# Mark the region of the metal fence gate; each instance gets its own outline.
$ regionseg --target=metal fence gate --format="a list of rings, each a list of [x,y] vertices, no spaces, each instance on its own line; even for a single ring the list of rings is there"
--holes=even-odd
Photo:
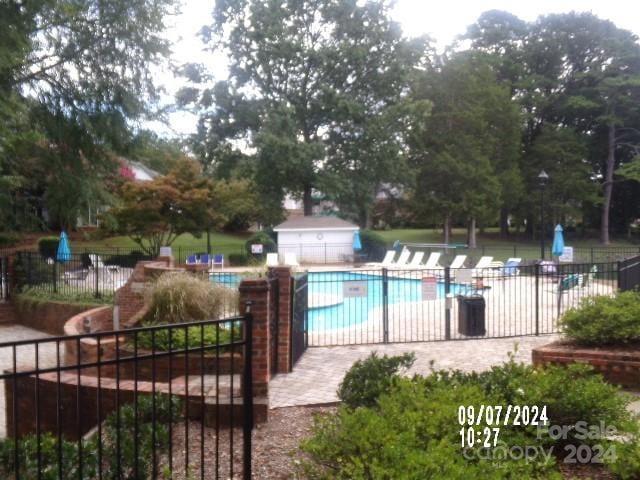
[[[619,287],[621,291],[625,291],[638,289],[640,286],[640,255],[632,258],[620,262],[619,273]]]
[[[594,295],[611,295],[619,289],[618,262],[605,263],[526,265],[514,267],[413,269],[387,268],[313,272],[296,284],[296,322],[306,321],[305,341],[307,346],[321,346],[450,340],[474,338],[497,338],[554,333],[559,331],[557,320],[567,310],[578,305],[583,298]],[[622,276],[628,284],[639,281],[631,261],[625,267]],[[469,328],[469,322],[479,322],[478,328]],[[306,297],[305,313],[301,312]]]
[[[309,274],[303,274],[292,279],[292,291],[294,292],[292,306],[292,312],[291,317],[292,321],[291,336],[291,367],[293,367],[302,355],[308,346],[308,321],[309,299]]]
[[[0,257],[0,301],[5,300],[9,298],[9,285],[8,262],[8,257]]]

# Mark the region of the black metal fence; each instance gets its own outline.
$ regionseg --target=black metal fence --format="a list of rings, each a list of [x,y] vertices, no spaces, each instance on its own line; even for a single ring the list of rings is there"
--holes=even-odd
[[[9,298],[9,261],[7,257],[0,256],[0,301],[5,300]]]
[[[558,319],[566,310],[579,304],[580,300],[588,296],[613,294],[618,288],[618,263],[599,263],[505,266],[492,268],[386,269],[356,269],[348,271],[321,271],[309,273],[305,332],[309,346],[340,345],[397,342],[416,342],[472,338],[492,338],[553,333],[559,330]],[[478,329],[468,329],[468,322],[478,323]]]
[[[1,401],[7,414],[0,427],[0,478],[23,479],[116,479],[201,479],[251,477],[251,432],[253,425],[251,362],[251,319],[249,315],[221,320],[157,326],[23,341],[0,344],[0,356],[10,360],[0,375],[5,394]]]
[[[640,255],[638,256],[621,261],[619,265],[619,287],[621,291],[634,290],[640,288]]]
[[[14,270],[16,288],[20,290],[27,288],[51,294],[59,294],[67,297],[71,296],[84,297],[97,297],[110,296],[129,279],[137,262],[141,260],[148,260],[150,257],[135,253],[116,255],[104,255],[97,253],[72,253],[67,262],[60,262],[53,258],[44,257],[38,252],[18,252],[15,257]]]

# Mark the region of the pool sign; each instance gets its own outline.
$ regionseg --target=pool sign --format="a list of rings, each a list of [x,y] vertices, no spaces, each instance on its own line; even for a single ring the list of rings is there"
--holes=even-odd
[[[343,281],[343,297],[347,298],[352,297],[366,297],[368,293],[368,286],[367,281]]]
[[[458,283],[472,283],[472,269],[458,269],[455,275],[455,281]]]
[[[559,261],[562,262],[573,262],[573,258],[574,254],[573,247],[569,246],[565,246],[563,250],[563,254],[559,257]]]
[[[262,254],[263,252],[263,244],[252,244],[251,247],[251,253],[254,254]]]
[[[433,300],[437,300],[437,280],[435,276],[426,276],[422,278],[421,286],[422,296],[423,301]]]

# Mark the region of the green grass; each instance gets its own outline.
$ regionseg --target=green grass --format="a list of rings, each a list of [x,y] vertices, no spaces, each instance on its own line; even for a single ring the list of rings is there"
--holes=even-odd
[[[227,255],[234,253],[239,253],[244,247],[244,243],[250,234],[239,234],[211,233],[210,240],[213,253],[221,253]],[[131,238],[124,236],[117,236],[98,241],[72,241],[71,246],[72,252],[74,247],[79,248],[114,248],[141,249]],[[171,246],[176,250],[180,249],[191,252],[206,251],[206,235],[203,234],[199,239],[190,234],[183,234],[176,239]]]

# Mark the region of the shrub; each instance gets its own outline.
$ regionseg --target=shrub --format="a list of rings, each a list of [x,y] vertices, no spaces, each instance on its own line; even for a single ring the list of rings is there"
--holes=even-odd
[[[383,258],[387,249],[387,245],[384,239],[380,235],[373,231],[369,230],[365,230],[360,232],[362,248],[361,252],[367,256],[370,261],[381,261]]]
[[[352,409],[360,406],[373,407],[380,395],[389,391],[393,382],[400,370],[410,368],[415,360],[415,355],[411,353],[390,357],[386,355],[380,357],[374,352],[364,360],[358,360],[348,371],[339,387],[338,394],[339,399]]]
[[[604,296],[589,297],[582,300],[579,306],[566,312],[561,318],[559,322],[565,334],[571,339],[583,345],[622,345],[640,342],[640,292],[635,291],[621,292],[612,297]]]
[[[263,231],[261,231],[253,234],[245,243],[245,248],[247,255],[253,255],[251,251],[251,245],[256,244],[262,244],[264,253],[272,252],[276,251],[276,243],[269,234]]]
[[[237,305],[238,299],[237,292],[228,288],[183,272],[170,272],[161,276],[147,294],[146,302],[149,308],[143,319],[143,323],[148,324],[179,323],[192,321],[218,319],[223,315],[230,305]]]
[[[138,250],[134,250],[126,254],[120,254],[108,256],[104,260],[104,265],[114,265],[125,268],[134,268],[139,261],[146,260],[150,260],[151,257]]]
[[[640,460],[640,427],[626,408],[631,398],[621,395],[617,387],[608,384],[588,366],[548,367],[538,369],[513,362],[513,357],[509,362],[482,373],[466,373],[458,371],[434,371],[431,375],[408,378],[390,374],[393,379],[375,401],[359,408],[341,405],[336,413],[320,415],[314,421],[313,436],[301,445],[308,458],[301,466],[306,478],[317,479],[418,478],[541,479],[562,479],[555,458],[515,459],[505,455],[486,455],[494,448],[477,447],[463,451],[457,413],[459,406],[474,406],[478,413],[480,405],[546,405],[549,424],[568,427],[568,439],[553,438],[532,426],[501,425],[498,447],[531,446],[548,450],[552,446],[554,455],[563,456],[565,443],[599,445],[615,448],[615,455],[604,459],[608,469],[624,479],[635,478]],[[591,426],[603,424],[616,427],[619,440],[607,437],[578,439],[572,427],[580,420]],[[381,359],[375,359],[372,364],[379,364]]]
[[[233,253],[228,256],[228,257],[230,265],[235,266],[245,266],[249,264],[250,262],[250,257],[243,253]]]
[[[43,237],[38,240],[38,249],[42,257],[49,258],[56,258],[59,241],[59,238],[54,236],[49,236],[47,237]]]
[[[4,232],[0,234],[0,247],[8,247],[13,246],[17,244],[22,240],[22,236],[15,232]]]
[[[23,302],[40,303],[48,303],[52,302],[84,305],[88,308],[92,308],[98,305],[105,304],[113,304],[114,292],[101,292],[100,297],[96,297],[91,291],[67,291],[51,292],[49,288],[35,287],[26,287],[19,294],[18,299]]]

